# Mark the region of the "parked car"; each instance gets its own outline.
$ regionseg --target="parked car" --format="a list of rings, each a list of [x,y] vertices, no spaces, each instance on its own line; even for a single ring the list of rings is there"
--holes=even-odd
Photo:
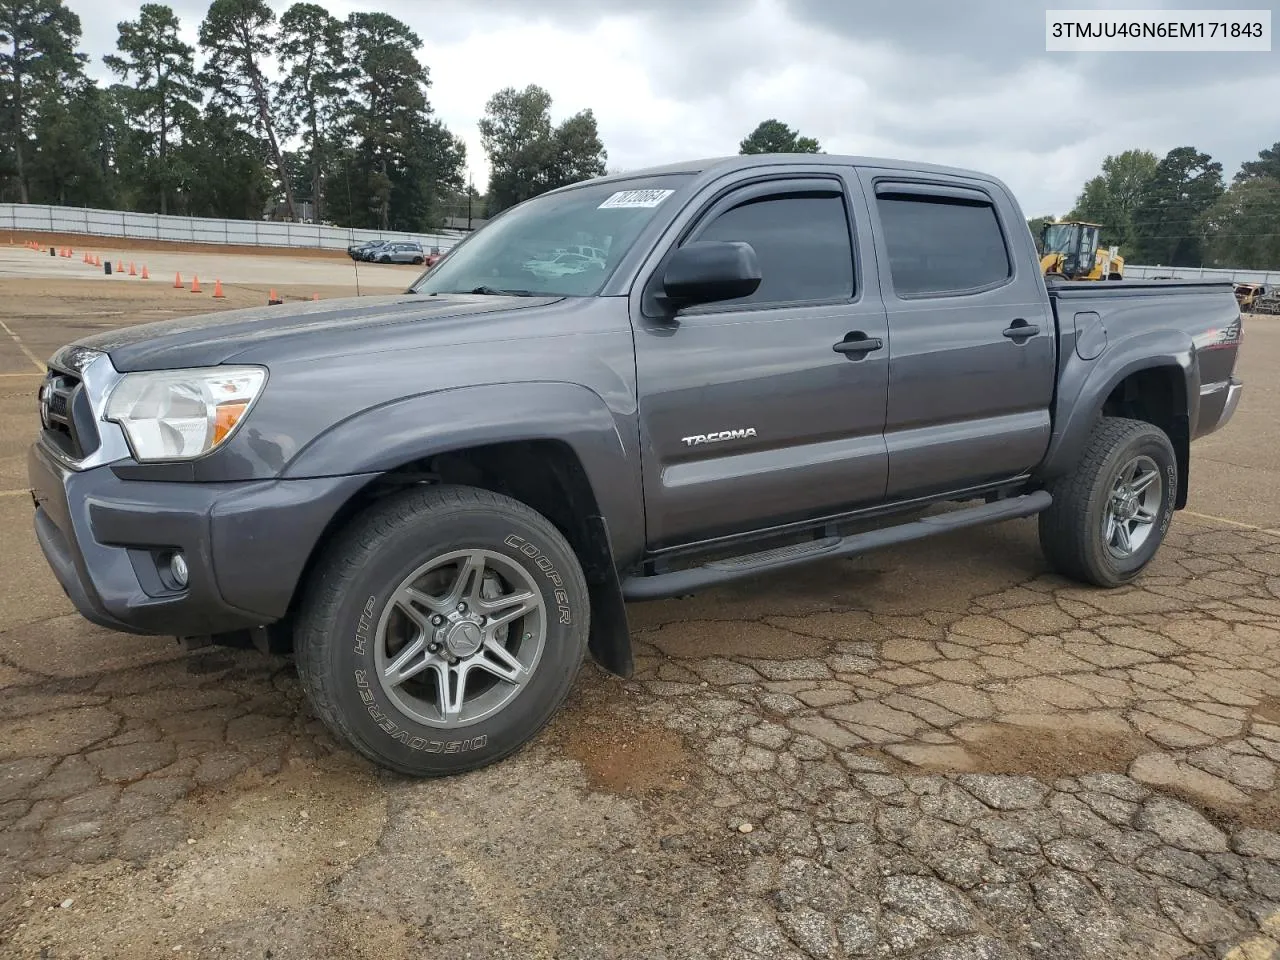
[[[592,269],[603,270],[605,265],[603,260],[598,260],[576,253],[562,253],[550,260],[529,260],[525,265],[528,270],[536,276],[544,278],[553,278],[586,271]]]
[[[606,255],[605,251],[597,247],[582,245],[570,245],[559,252],[574,253],[591,259],[598,260],[602,262],[606,260]]]
[[[357,258],[362,261],[368,262],[373,260],[379,251],[389,245],[390,241],[380,240],[370,242],[361,246],[357,253]]]
[[[354,260],[359,260],[364,258],[364,254],[371,248],[381,245],[382,241],[367,241],[352,244],[347,247],[347,254]]]
[[[586,652],[621,676],[633,669],[626,602],[671,597],[795,566],[1008,519],[1037,516],[1043,553],[1060,574],[1105,589],[1130,582],[1150,564],[1186,494],[1192,441],[1225,425],[1240,400],[1241,315],[1228,282],[1045,283],[1024,214],[1000,180],[960,169],[823,155],[742,156],[589,181],[544,194],[501,214],[400,294],[170,320],[90,335],[56,352],[40,390],[41,430],[27,460],[38,540],[59,581],[85,618],[114,629],[259,644],[262,650],[294,653],[303,688],[334,735],[377,763],[411,775],[447,775],[500,760],[534,736],[565,698]],[[564,230],[609,238],[611,268],[537,277],[524,267],[526,250],[552,244]]]
[[[379,248],[369,252],[368,259],[384,264],[423,264],[425,260],[425,254],[421,243],[400,241],[385,244]]]

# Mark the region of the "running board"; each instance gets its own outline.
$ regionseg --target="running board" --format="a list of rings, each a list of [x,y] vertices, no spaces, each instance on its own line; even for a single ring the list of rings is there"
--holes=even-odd
[[[632,576],[622,582],[623,597],[630,601],[658,599],[686,594],[717,585],[818,560],[850,556],[876,549],[921,539],[955,530],[1035,515],[1048,508],[1052,502],[1051,494],[1041,491],[930,516],[909,523],[872,530],[843,537],[833,536],[707,563],[701,566],[648,576]]]

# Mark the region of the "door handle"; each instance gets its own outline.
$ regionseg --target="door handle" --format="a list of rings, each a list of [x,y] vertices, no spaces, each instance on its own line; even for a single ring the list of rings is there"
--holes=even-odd
[[[1010,326],[1002,331],[1004,336],[1018,343],[1038,334],[1040,330],[1039,326],[1035,324],[1030,324],[1025,320],[1020,318],[1014,320]]]
[[[833,345],[833,350],[859,360],[868,353],[883,349],[883,342],[881,338],[866,336],[862,331],[856,331],[846,335],[843,340]]]

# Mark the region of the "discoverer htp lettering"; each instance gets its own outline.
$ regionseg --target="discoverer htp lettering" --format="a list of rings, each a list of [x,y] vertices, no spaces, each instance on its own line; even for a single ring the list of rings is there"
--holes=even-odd
[[[461,753],[482,748],[487,745],[487,734],[463,740],[441,741],[414,735],[402,728],[376,705],[372,687],[364,670],[355,670],[355,676],[360,698],[375,723],[395,740],[406,745],[411,749],[436,754],[448,754]]]
[[[370,596],[365,604],[357,624],[354,651],[357,655],[365,655],[370,629],[373,627],[375,620],[376,596]]]
[[[573,623],[567,592],[564,588],[564,580],[555,568],[553,563],[537,546],[514,534],[506,536],[504,541],[506,545],[518,550],[535,564],[553,584],[560,624],[567,625]]]
[[[683,437],[682,442],[687,446],[693,447],[705,444],[741,439],[753,438],[757,436],[756,428],[749,427],[747,428],[738,428],[703,434],[699,434]]]

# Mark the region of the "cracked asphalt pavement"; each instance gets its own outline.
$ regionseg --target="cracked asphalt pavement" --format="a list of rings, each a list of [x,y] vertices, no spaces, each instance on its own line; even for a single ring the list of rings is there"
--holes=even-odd
[[[115,635],[78,619],[38,555],[21,471],[37,377],[15,341],[0,350],[0,563],[0,953],[7,957],[558,958],[1170,958],[1273,960],[1280,956],[1280,536],[1280,401],[1272,373],[1280,359],[1280,322],[1257,317],[1247,326],[1242,371],[1248,386],[1234,423],[1193,450],[1192,498],[1145,577],[1117,592],[1083,588],[1048,573],[1030,521],[1014,522],[676,600],[631,606],[638,673],[626,682],[586,666],[566,707],[530,747],[495,767],[445,781],[416,782],[383,773],[338,747],[306,707],[290,663],[248,651],[207,649],[184,655],[171,640]],[[0,280],[18,341],[39,357],[93,325],[125,323],[126,316],[92,317],[95,303],[157,315],[193,312],[192,298],[167,289],[99,290],[110,284]]]

